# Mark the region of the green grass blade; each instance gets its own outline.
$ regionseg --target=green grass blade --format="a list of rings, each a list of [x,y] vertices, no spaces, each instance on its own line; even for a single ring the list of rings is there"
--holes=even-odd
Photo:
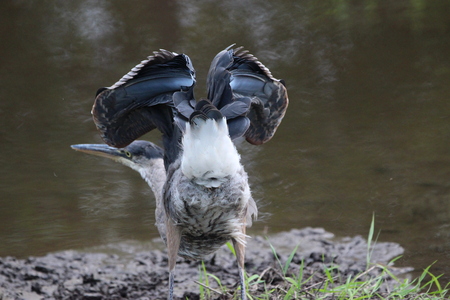
[[[226,244],[226,245],[233,255],[236,257],[236,253],[234,248],[231,242],[228,241]]]
[[[373,213],[371,223],[367,240],[367,249],[366,264],[366,268],[369,268],[370,263],[372,254],[371,249],[374,231],[375,225],[375,213]]]
[[[269,245],[273,254],[277,261],[281,269],[283,269],[283,265],[281,263],[281,261],[280,261],[275,249],[268,239],[269,238],[266,238],[269,243]]]
[[[296,253],[299,246],[298,244],[291,253],[288,258],[282,270],[283,270],[283,275],[285,276],[290,265],[294,256]]]

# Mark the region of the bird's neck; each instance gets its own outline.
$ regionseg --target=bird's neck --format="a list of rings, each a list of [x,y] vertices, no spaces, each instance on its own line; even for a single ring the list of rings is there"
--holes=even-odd
[[[236,173],[242,167],[240,163],[240,157],[228,133],[228,127],[225,118],[217,120],[211,119],[201,120],[197,120],[195,124],[187,124],[186,130],[182,140],[183,151],[181,161],[181,169],[184,175],[198,184],[209,188],[214,187],[218,187],[224,182]]]
[[[166,179],[166,173],[163,159],[154,159],[147,165],[143,167],[136,169],[140,174],[141,176],[147,183],[150,187],[158,202],[162,201],[162,197],[163,189]]]

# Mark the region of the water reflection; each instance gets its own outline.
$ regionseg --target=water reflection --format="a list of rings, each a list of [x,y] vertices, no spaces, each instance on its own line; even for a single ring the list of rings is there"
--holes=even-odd
[[[112,4],[108,1],[71,1],[69,2],[59,2],[58,5],[53,6],[49,12],[52,17],[48,19],[43,30],[46,35],[45,40],[50,41],[47,45],[52,58],[56,64],[69,64],[79,60],[76,56],[82,54],[85,59],[90,59],[84,63],[93,67],[101,67],[107,61],[116,58],[121,48],[120,44],[116,42],[117,38],[121,36],[123,31],[121,22],[112,13]]]
[[[4,149],[0,158],[0,220],[0,255],[29,256],[64,249],[76,248],[129,239],[146,239],[158,236],[154,227],[154,202],[149,190],[138,174],[112,162],[80,155],[69,148],[69,144],[101,142],[89,114],[96,88],[113,84],[134,65],[155,50],[161,48],[188,53],[198,71],[198,97],[205,96],[205,77],[212,57],[221,49],[233,43],[245,46],[268,66],[275,76],[286,79],[291,101],[288,113],[275,138],[263,148],[240,144],[243,160],[251,177],[253,192],[267,214],[264,220],[256,224],[251,233],[262,232],[267,225],[270,232],[305,226],[320,226],[339,235],[367,234],[373,211],[376,216],[381,240],[400,242],[407,250],[402,263],[422,268],[439,259],[434,272],[450,274],[447,262],[450,255],[449,119],[450,71],[449,3],[442,1],[362,1],[357,4],[349,1],[182,1],[136,1],[132,4],[120,1],[47,1],[38,3],[12,0],[0,2],[2,45],[0,49],[0,133]],[[147,138],[158,141],[158,133],[151,133]]]

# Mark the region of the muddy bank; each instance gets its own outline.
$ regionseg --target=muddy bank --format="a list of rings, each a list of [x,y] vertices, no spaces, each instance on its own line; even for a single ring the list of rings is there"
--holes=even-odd
[[[159,250],[146,251],[142,246],[126,243],[106,246],[89,252],[67,251],[52,253],[42,257],[31,257],[23,260],[12,257],[0,258],[0,299],[84,299],[88,300],[117,299],[166,299],[168,277],[166,252]],[[360,236],[335,239],[333,235],[320,228],[305,228],[277,234],[269,237],[269,241],[275,248],[282,263],[286,260],[294,248],[299,245],[289,272],[297,272],[303,259],[305,267],[305,274],[315,274],[314,280],[319,282],[324,266],[333,264],[337,266],[343,279],[347,276],[356,274],[366,270],[367,241]],[[262,237],[254,237],[248,241],[246,260],[246,270],[248,274],[262,274],[267,285],[279,286],[281,279],[280,268],[267,239]],[[224,247],[205,261],[207,272],[216,275],[232,294],[237,286],[238,277],[236,261],[228,249]],[[199,262],[189,261],[179,258],[177,262],[175,284],[175,294],[178,299],[199,299],[199,285],[193,281],[199,279]],[[403,253],[403,247],[394,243],[377,243],[373,248],[372,262],[384,264]],[[400,268],[392,270],[397,274],[409,271],[412,268]],[[213,299],[231,299],[230,296],[215,294]],[[158,241],[150,247],[163,248],[162,242]],[[254,286],[250,293],[258,294],[258,287]],[[379,270],[375,269],[368,275],[376,275]]]

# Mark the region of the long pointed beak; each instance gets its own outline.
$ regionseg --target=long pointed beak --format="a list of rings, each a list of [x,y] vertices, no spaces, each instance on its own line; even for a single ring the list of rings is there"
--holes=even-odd
[[[109,146],[105,144],[79,144],[75,145],[71,145],[71,148],[77,151],[78,151],[93,155],[105,157],[110,159],[117,160],[122,157],[122,153],[119,149]]]

